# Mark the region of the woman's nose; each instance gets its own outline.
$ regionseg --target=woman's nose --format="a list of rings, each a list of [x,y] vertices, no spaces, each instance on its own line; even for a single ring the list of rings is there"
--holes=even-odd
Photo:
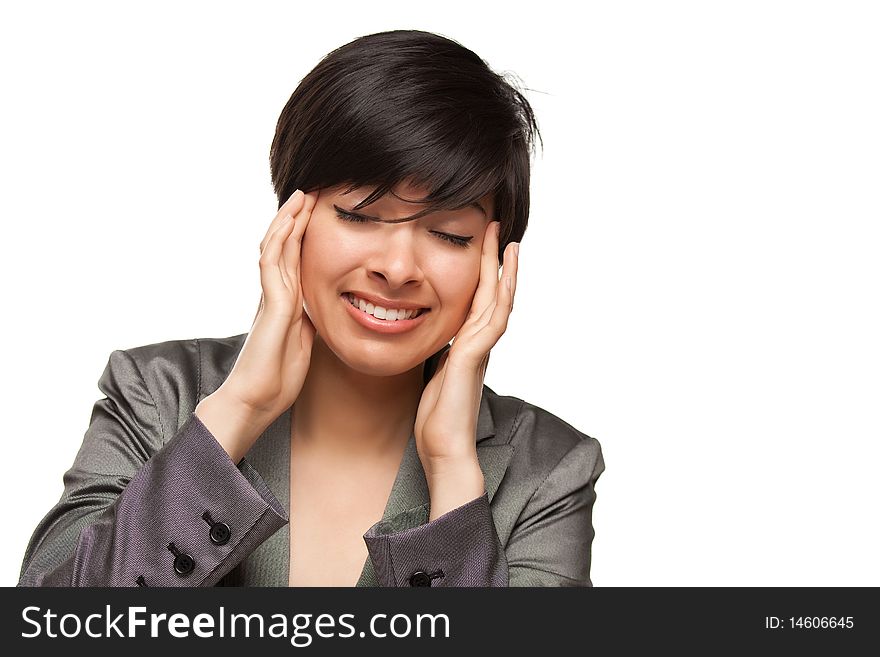
[[[424,274],[419,261],[415,246],[415,231],[403,225],[385,227],[391,229],[372,254],[369,267],[372,276],[381,277],[391,289],[400,287],[409,282],[422,280]]]

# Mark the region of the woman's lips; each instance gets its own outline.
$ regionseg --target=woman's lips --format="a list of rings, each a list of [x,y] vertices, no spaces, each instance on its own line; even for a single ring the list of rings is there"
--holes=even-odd
[[[379,319],[353,306],[348,299],[348,294],[345,293],[339,296],[351,317],[363,327],[379,333],[388,334],[397,334],[406,332],[415,328],[421,324],[430,311],[429,309],[424,309],[420,314],[413,318],[397,320],[392,321]]]

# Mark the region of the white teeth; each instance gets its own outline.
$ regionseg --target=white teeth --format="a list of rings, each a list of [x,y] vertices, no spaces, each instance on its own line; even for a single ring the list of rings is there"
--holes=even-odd
[[[417,310],[393,309],[386,309],[380,306],[376,306],[362,299],[356,297],[347,292],[346,296],[350,304],[364,312],[386,321],[397,321],[403,319],[409,319],[421,313],[421,311]]]

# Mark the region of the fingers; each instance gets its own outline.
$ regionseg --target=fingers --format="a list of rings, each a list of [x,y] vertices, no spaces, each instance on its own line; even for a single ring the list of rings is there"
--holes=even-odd
[[[511,242],[506,247],[503,256],[501,277],[500,282],[498,276],[498,231],[493,229],[492,224],[500,226],[499,222],[493,222],[487,229],[483,244],[480,279],[469,318],[465,325],[468,329],[466,338],[468,355],[462,354],[462,358],[478,358],[474,362],[483,375],[488,364],[488,355],[500,337],[506,330],[515,295],[518,270],[518,255],[519,243]],[[459,336],[454,339],[458,342]]]
[[[512,260],[511,283],[512,290],[511,291],[511,309],[512,311],[516,290],[516,286],[518,278],[519,250],[520,245],[518,243],[512,243],[511,247],[512,251]]]
[[[502,276],[498,291],[497,301],[489,322],[499,337],[506,330],[509,316],[513,308],[518,266],[518,243],[510,243],[505,250],[502,271]]]
[[[273,220],[271,231],[261,245],[260,267],[261,273],[261,283],[264,294],[264,303],[276,303],[289,304],[293,297],[298,294],[299,253],[304,232],[317,198],[317,193],[303,194],[300,190],[283,207],[297,209],[296,215],[286,214]],[[290,238],[294,240],[293,248],[285,249],[285,245]]]
[[[498,244],[500,229],[500,221],[491,221],[488,226],[483,238],[479,283],[472,304],[474,315],[479,317],[495,300],[498,277]]]
[[[280,221],[274,231],[268,236],[268,240],[263,247],[259,261],[261,282],[264,299],[264,305],[273,304],[280,302],[284,303],[287,296],[287,283],[281,273],[279,262],[281,257],[283,242],[289,235],[294,225],[293,218],[287,213]]]
[[[500,282],[496,279],[496,293],[493,300],[482,313],[477,321],[494,327],[497,337],[506,330],[508,316],[513,308],[513,301],[515,293],[518,267],[518,243],[512,243],[507,244],[504,255]]]
[[[300,278],[300,266],[302,243],[305,232],[316,204],[319,192],[315,191],[305,195],[303,204],[299,212],[294,218],[294,225],[291,233],[284,241],[283,247],[282,266],[288,276],[295,278],[298,282]]]
[[[263,239],[260,243],[260,252],[262,253],[271,235],[279,226],[286,215],[295,216],[301,209],[304,199],[304,193],[300,190],[296,190],[291,196],[279,209],[276,215],[271,222]]]

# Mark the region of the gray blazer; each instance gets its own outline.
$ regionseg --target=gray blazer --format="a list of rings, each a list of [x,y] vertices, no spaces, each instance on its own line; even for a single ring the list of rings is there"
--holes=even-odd
[[[230,372],[248,334],[222,338],[175,340],[112,352],[97,386],[106,397],[96,402],[80,450],[64,478],[64,494],[37,527],[26,549],[19,586],[287,586],[289,569],[289,471],[291,408],[276,418],[237,467],[193,411],[200,401],[217,389]],[[486,493],[428,523],[430,501],[425,475],[411,434],[382,518],[363,535],[369,553],[356,586],[591,586],[592,512],[596,482],[605,467],[599,442],[546,411],[514,397],[499,395],[484,385],[475,439]],[[425,379],[430,378],[446,345],[425,364]]]

